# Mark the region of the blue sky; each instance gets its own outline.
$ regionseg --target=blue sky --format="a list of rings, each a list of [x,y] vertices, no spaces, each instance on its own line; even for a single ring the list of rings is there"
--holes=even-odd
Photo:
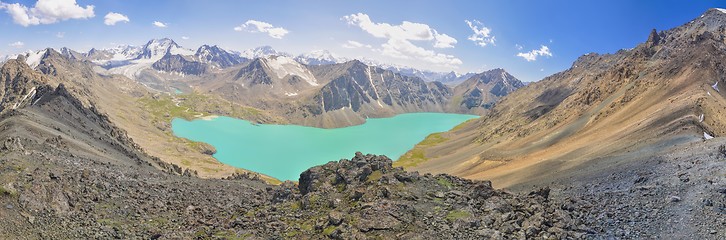
[[[670,0],[648,1],[516,1],[285,1],[113,0],[93,1],[87,0],[0,0],[0,55],[12,54],[34,49],[65,46],[81,51],[88,51],[91,47],[106,48],[121,44],[141,45],[153,38],[170,37],[185,47],[195,49],[202,44],[215,44],[224,48],[238,51],[268,44],[277,50],[297,54],[324,49],[340,56],[352,58],[366,58],[382,62],[440,71],[477,72],[494,68],[503,68],[522,80],[534,81],[568,68],[577,57],[590,52],[611,53],[623,48],[630,48],[644,41],[652,28],[663,30],[678,26],[697,17],[709,8],[726,6],[726,1],[676,1]],[[105,18],[111,11],[130,19],[110,25],[105,24]],[[153,22],[163,23],[166,27],[154,26]]]

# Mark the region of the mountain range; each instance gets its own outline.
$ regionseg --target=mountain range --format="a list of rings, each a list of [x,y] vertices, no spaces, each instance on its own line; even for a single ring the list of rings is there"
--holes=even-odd
[[[158,61],[167,54],[184,56],[188,60],[199,62],[214,68],[224,68],[245,62],[252,59],[273,56],[294,56],[288,53],[277,51],[269,46],[263,46],[242,51],[225,50],[218,46],[202,45],[196,51],[184,48],[171,39],[167,38],[153,39],[143,45],[121,45],[112,48],[100,49],[93,48],[87,52],[76,51],[64,47],[58,51],[71,58],[81,60],[88,60],[106,68],[112,68],[132,64],[133,60],[145,59],[149,61],[154,60]],[[372,60],[360,60],[367,64],[396,72],[403,75],[418,77],[428,82],[438,81],[453,86],[471,77],[474,73],[461,74],[454,72],[437,72],[396,65],[387,64]],[[294,57],[297,62],[306,65],[324,65],[344,63],[354,59],[347,58],[338,56],[326,50],[315,50]],[[15,54],[1,57],[0,62],[6,59],[15,58]],[[34,54],[30,52],[23,54],[27,56]],[[195,72],[188,72],[184,74],[195,74]],[[180,69],[180,74],[185,72]]]
[[[519,80],[500,69],[484,75],[447,73],[438,73],[388,66],[379,67],[359,61],[340,58],[326,51],[316,51],[295,57],[276,51],[268,46],[237,52],[225,50],[217,46],[203,45],[195,51],[182,47],[172,40],[165,38],[151,40],[142,46],[123,46],[102,50],[92,49],[87,53],[80,53],[66,48],[60,49],[60,54],[69,59],[90,63],[99,66],[96,71],[104,75],[120,74],[135,80],[153,89],[168,92],[182,91],[211,93],[231,102],[271,112],[283,122],[320,127],[337,127],[361,124],[369,117],[385,117],[408,112],[435,112],[484,113],[500,98],[524,85]],[[26,61],[32,68],[38,64],[42,56],[52,49],[25,54]],[[462,82],[467,79],[469,83],[464,87],[452,88],[452,83]],[[424,79],[440,79],[445,82],[428,81]]]

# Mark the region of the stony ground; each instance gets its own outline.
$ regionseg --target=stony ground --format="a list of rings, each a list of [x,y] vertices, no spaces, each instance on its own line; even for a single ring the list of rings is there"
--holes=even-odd
[[[299,186],[291,182],[275,186],[244,177],[227,180],[207,180],[164,173],[145,165],[129,167],[77,156],[64,151],[22,140],[8,140],[1,148],[0,159],[2,187],[0,215],[4,220],[0,227],[1,238],[55,239],[78,238],[86,239],[133,238],[173,239],[208,238],[296,239],[305,238],[363,239],[370,238],[438,239],[525,238],[578,238],[593,232],[577,218],[577,209],[566,209],[548,199],[549,189],[518,195],[492,189],[489,182],[467,180],[445,175],[420,175],[392,167],[390,159],[380,156],[357,154],[354,158],[313,168],[302,174]]]
[[[579,174],[561,174],[562,177],[551,182],[538,178],[539,184],[524,184],[514,188],[521,192],[541,184],[552,187],[553,198],[560,200],[564,209],[579,209],[577,217],[595,233],[588,238],[605,239],[632,239],[653,238],[676,239],[726,239],[726,139],[718,138],[706,141],[702,140],[654,149],[645,149],[614,157],[598,159],[593,163],[571,171]]]

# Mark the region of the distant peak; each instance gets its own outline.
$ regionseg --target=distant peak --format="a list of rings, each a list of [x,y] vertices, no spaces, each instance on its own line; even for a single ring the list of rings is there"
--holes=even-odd
[[[482,72],[484,73],[506,73],[506,71],[504,69],[500,68],[496,68],[486,71]]]
[[[172,45],[177,45],[177,43],[171,39],[169,38],[163,38],[159,39],[154,39],[150,40],[147,44],[147,46],[150,45],[155,44]]]
[[[198,49],[203,50],[218,50],[220,49],[217,45],[213,45],[211,46],[206,44],[204,45],[203,45]]]
[[[350,63],[352,65],[362,65],[367,66],[367,65],[359,60],[355,59],[352,60],[347,63]]]
[[[160,39],[154,39],[151,41],[164,42],[175,42],[172,39],[168,38],[162,38]]]

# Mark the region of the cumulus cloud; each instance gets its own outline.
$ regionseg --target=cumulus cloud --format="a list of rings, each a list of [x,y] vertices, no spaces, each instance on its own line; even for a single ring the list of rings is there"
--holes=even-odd
[[[94,17],[94,5],[88,5],[84,7],[79,6],[76,2],[76,0],[38,0],[32,8],[26,6],[19,3],[15,3],[11,4],[0,2],[0,9],[4,9],[12,18],[15,23],[25,27],[33,25],[50,24],[70,19],[86,19]]]
[[[8,45],[15,48],[20,48],[24,47],[25,43],[24,45],[24,42],[18,41],[10,44]]]
[[[441,34],[437,31],[426,24],[404,21],[399,25],[392,25],[388,23],[374,23],[367,14],[359,13],[345,16],[342,19],[350,25],[359,27],[366,32],[377,38],[388,39],[382,46],[381,53],[387,56],[404,59],[421,60],[430,63],[443,66],[453,66],[460,65],[464,62],[454,56],[440,53],[416,45],[411,41],[423,41],[432,42],[432,47],[437,48],[453,48],[457,41],[456,39],[445,34]],[[349,42],[348,45],[355,46]]]
[[[540,56],[546,56],[551,58],[552,54],[547,46],[543,45],[542,45],[540,49],[535,49],[528,52],[520,53],[517,54],[518,57],[522,57],[523,58],[527,61],[534,61]]]
[[[364,47],[369,48],[369,49],[373,47],[371,45],[363,44],[359,42],[351,40],[348,41],[342,45],[342,47],[351,49],[358,48],[362,48]]]
[[[473,31],[472,35],[467,38],[472,41],[479,46],[484,47],[488,45],[495,45],[496,37],[491,35],[491,29],[484,26],[480,21],[476,20],[465,20],[465,21],[469,28]]]
[[[436,41],[434,45],[435,48],[454,48],[454,45],[458,42],[456,39],[445,34],[436,34],[435,37]]]
[[[289,33],[289,31],[281,27],[276,27],[269,23],[255,20],[248,20],[243,24],[234,28],[235,31],[245,31],[253,33],[267,33],[270,37],[278,39],[282,39],[285,35]]]
[[[165,23],[157,21],[155,21],[151,24],[154,26],[160,28],[166,28],[168,25]]]
[[[130,19],[125,15],[118,13],[113,12],[109,12],[104,18],[104,24],[107,25],[112,26],[120,22],[130,22]]]

